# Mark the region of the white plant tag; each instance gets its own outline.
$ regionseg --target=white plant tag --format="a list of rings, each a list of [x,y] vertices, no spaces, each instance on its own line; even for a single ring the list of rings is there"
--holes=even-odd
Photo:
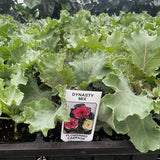
[[[96,123],[99,106],[102,93],[103,92],[92,91],[88,91],[70,90],[66,90],[66,98],[67,102],[66,107],[70,114],[70,122],[63,122],[62,124],[61,135],[61,139],[64,141],[92,141]]]

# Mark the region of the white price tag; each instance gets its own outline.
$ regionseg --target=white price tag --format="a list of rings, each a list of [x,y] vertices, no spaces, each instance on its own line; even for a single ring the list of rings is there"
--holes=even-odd
[[[91,141],[93,138],[97,117],[102,92],[92,91],[88,91],[70,90],[66,90],[66,98],[67,102],[66,107],[70,114],[70,121],[68,122],[64,122],[62,123],[61,138],[64,141]]]

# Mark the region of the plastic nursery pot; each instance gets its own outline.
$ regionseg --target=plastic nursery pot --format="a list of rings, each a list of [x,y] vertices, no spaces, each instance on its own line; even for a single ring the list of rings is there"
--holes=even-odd
[[[135,149],[133,145],[130,142],[126,141],[95,141],[91,142],[41,142],[37,143],[33,142],[28,143],[0,144],[0,160],[158,160],[158,154],[160,154],[160,152],[158,151],[145,153],[141,153]]]

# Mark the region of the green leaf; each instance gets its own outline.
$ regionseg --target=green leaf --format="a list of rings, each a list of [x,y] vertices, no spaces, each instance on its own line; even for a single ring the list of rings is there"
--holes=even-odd
[[[40,44],[44,49],[44,47],[50,49],[50,50],[54,50],[56,47],[57,46],[58,46],[60,40],[60,36],[59,29],[57,26],[58,22],[56,19],[46,18],[43,23],[41,22],[43,26],[43,28],[42,28],[40,33],[38,37],[39,40],[40,38],[40,43],[42,44]]]
[[[59,93],[59,97],[61,98],[61,106],[65,107],[64,106],[66,105],[66,101],[67,102],[65,97],[66,93],[66,86],[59,85],[55,87],[57,88],[55,89],[57,89]]]
[[[67,101],[65,97],[66,97],[66,85],[61,86],[63,85],[59,85],[55,88],[58,90],[60,99],[61,99],[61,103],[60,107],[62,112],[64,112],[61,114],[65,115],[65,120],[63,121],[70,121],[70,116],[68,110],[66,109],[66,105]]]
[[[123,66],[121,66],[125,68],[124,69],[127,75],[134,81],[138,81],[143,80],[146,76],[142,69],[138,67],[131,63],[130,62],[131,62],[129,58],[128,57],[129,62],[125,65],[125,67]]]
[[[58,22],[56,19],[47,18],[46,21],[47,21],[47,25],[45,25],[43,26],[41,34],[42,34],[42,39],[44,35],[48,35],[49,37],[50,31],[54,29]]]
[[[122,43],[123,38],[123,34],[119,31],[113,31],[113,32],[110,36],[109,34],[106,41],[106,45],[105,46],[107,50],[108,51],[112,53],[124,45],[124,43]]]
[[[63,70],[61,71],[60,72],[61,75],[63,80],[63,84],[67,85],[69,89],[70,88],[72,87],[75,86],[75,80],[74,75],[72,70],[73,69],[68,66],[65,66]]]
[[[135,114],[141,116],[139,117],[143,118],[150,114],[150,112],[153,108],[152,103],[153,103],[151,99],[147,98],[147,96],[143,95],[135,95],[132,90],[128,80],[125,77],[121,76],[121,77],[113,74],[109,74],[103,81],[104,84],[114,89],[115,91],[115,93],[113,94],[109,94],[104,96],[103,99],[104,106],[112,108],[115,116],[118,121],[122,121],[126,119],[128,116],[133,115]]]
[[[17,123],[24,123],[25,119],[22,114],[19,113],[15,114],[15,113],[11,115],[10,116],[14,122],[15,121]],[[31,113],[29,113],[30,115],[31,117]],[[28,114],[28,116],[29,116],[29,115]]]
[[[80,28],[81,29],[77,29],[71,32],[70,34],[64,35],[64,37],[68,43],[67,46],[68,48],[72,48],[74,51],[78,51],[82,46],[86,46],[85,45],[86,38],[85,40],[86,36],[85,38],[85,33],[84,29]]]
[[[65,120],[63,121],[70,121],[70,116],[68,110],[66,109],[66,105],[67,101],[65,97],[66,97],[66,85],[61,86],[63,85],[59,85],[55,88],[58,90],[60,99],[61,99],[61,103],[60,108],[62,109],[63,113],[65,116]]]
[[[93,34],[90,35],[85,38],[86,39],[85,42],[85,46],[86,46],[91,49],[95,52],[98,50],[104,50],[105,46],[104,41],[100,41],[101,35]]]
[[[4,64],[2,64],[3,70],[0,70],[0,78],[4,79],[7,86],[8,86],[8,83],[7,83],[10,78],[10,77],[12,73],[12,69],[11,68],[10,69],[8,65]],[[10,80],[9,83],[10,85]]]
[[[8,47],[10,51],[13,51],[19,48],[23,45],[23,42],[21,38],[17,37],[12,37],[14,38],[10,40],[8,44]]]
[[[63,80],[61,75],[60,72],[61,71],[63,70],[63,65],[65,57],[65,54],[58,54],[50,53],[46,53],[46,54],[42,56],[38,65],[38,68],[40,73],[40,77],[42,81],[43,82],[47,85],[51,87],[54,91],[55,89],[55,87],[59,84],[63,84]]]
[[[12,39],[9,44],[9,48],[11,52],[10,60],[9,58],[8,64],[15,64],[20,62],[23,55],[26,54],[28,48],[27,44],[23,42],[21,38],[17,37],[13,39]]]
[[[160,99],[158,98],[153,102],[154,110],[153,108],[154,112],[155,113],[159,114],[160,112]]]
[[[20,68],[21,67],[17,65],[11,68],[15,70],[14,71],[11,76],[11,84],[17,86],[20,84],[26,85],[28,78],[27,80],[27,76],[26,78],[24,74],[26,73]]]
[[[119,121],[115,118],[117,118],[115,115],[114,110],[106,105],[106,98],[102,98],[98,114],[98,120],[99,120],[106,123],[108,125],[115,131],[117,132],[115,133],[126,134],[128,131],[128,127],[126,122],[124,121]]]
[[[160,90],[157,86],[157,88],[153,88],[153,94],[154,98],[156,98],[160,97]]]
[[[5,25],[0,25],[0,36],[5,37],[9,36],[8,35],[9,28],[12,26],[8,24],[3,24]]]
[[[44,47],[49,49],[50,50],[55,50],[55,49],[58,45],[60,40],[60,36],[56,33],[55,34],[53,29],[52,31],[48,33],[48,34],[41,37],[41,45]]]
[[[32,102],[25,105],[25,108],[23,112],[23,115],[25,118],[24,124],[25,123],[29,124],[29,129],[30,133],[32,133],[40,131],[45,135],[43,136],[47,136],[48,130],[54,128],[55,126],[56,121],[60,119],[61,120],[66,120],[66,115],[68,115],[68,114],[64,108],[60,107],[61,108],[56,108],[51,102],[46,99],[40,99],[42,100]]]
[[[101,35],[92,34],[87,36],[85,36],[85,34],[84,29],[80,29],[78,30],[79,29],[75,30],[72,34],[67,36],[66,38],[69,43],[67,46],[68,48],[72,48],[74,51],[78,51],[82,46],[85,46],[89,48],[93,51],[96,52],[98,50],[104,50],[105,48],[105,42],[100,40],[101,36]]]
[[[40,53],[39,51],[35,51],[32,49],[30,49],[28,48],[26,53],[21,56],[21,58],[20,65],[22,69],[25,69],[29,67],[34,65],[35,63],[39,61],[39,57]]]
[[[11,54],[9,49],[7,48],[9,47],[4,46],[0,46],[0,57],[4,59],[4,60],[8,60],[9,59]]]
[[[103,78],[110,70],[107,68],[105,68],[106,60],[107,62],[107,57],[105,52],[101,52],[91,53],[87,52],[89,53],[82,54],[72,62],[70,62],[71,67],[72,66],[75,78],[76,78],[78,84],[82,83],[83,82],[87,82],[88,84],[92,82],[96,81]]]
[[[152,118],[151,115],[143,119],[141,119],[137,116],[132,116],[128,117],[127,122],[129,129],[128,135],[129,135],[131,139],[130,139],[131,141],[140,152],[148,152],[149,150],[154,151],[158,149],[160,149],[160,126],[157,125]]]
[[[31,9],[40,4],[41,2],[41,0],[24,0],[24,3]]]
[[[28,75],[28,81],[26,85],[21,85],[19,86],[20,90],[24,93],[24,99],[22,100],[22,104],[29,103],[33,101],[38,101],[38,100],[46,98],[51,99],[51,89],[47,88],[49,87],[38,86],[37,81],[37,79],[32,75]]]
[[[134,64],[135,64],[145,72],[147,76],[155,74],[154,73],[154,71],[160,67],[159,60],[160,62],[160,49],[159,45],[160,41],[160,37],[155,36],[151,36],[145,31],[138,31],[140,32],[135,32],[131,33],[131,36],[126,38],[126,43],[128,47],[132,52],[132,59]]]
[[[108,35],[107,40],[107,47],[113,47],[118,46],[119,47],[121,42],[123,39],[123,34],[119,31],[115,31],[110,35]]]
[[[83,28],[84,30],[88,29],[89,24],[89,20],[88,19],[90,18],[88,18],[90,15],[89,11],[82,11],[78,12],[78,13],[73,16],[75,17],[72,17],[71,21],[65,25],[65,29],[66,29],[70,32],[71,32],[78,29]]]
[[[15,86],[11,85],[13,86],[8,87],[5,91],[7,99],[7,100],[6,104],[12,106],[10,105],[17,104],[15,105],[20,105],[21,102],[24,96],[22,92],[18,89],[17,90],[16,86]]]
[[[112,134],[113,129],[106,123],[101,121],[97,121],[96,124],[95,132],[96,131],[100,131],[98,130],[103,129],[107,134],[111,136]]]

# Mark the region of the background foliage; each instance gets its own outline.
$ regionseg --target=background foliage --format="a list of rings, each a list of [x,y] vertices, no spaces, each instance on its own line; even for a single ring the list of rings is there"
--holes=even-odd
[[[68,10],[72,15],[79,11],[83,9],[88,10],[93,14],[99,15],[101,13],[107,13],[110,15],[115,14],[119,15],[121,10],[127,13],[130,12],[140,13],[143,11],[147,11],[150,15],[155,16],[156,16],[160,9],[160,0],[86,0],[35,0],[24,0],[24,2],[27,7],[23,7],[23,5],[18,3],[17,0],[0,0],[0,13],[3,14],[11,14],[23,22],[29,15],[29,13],[34,16],[41,18],[50,17],[55,18],[59,18],[60,16],[60,11],[63,9]]]

